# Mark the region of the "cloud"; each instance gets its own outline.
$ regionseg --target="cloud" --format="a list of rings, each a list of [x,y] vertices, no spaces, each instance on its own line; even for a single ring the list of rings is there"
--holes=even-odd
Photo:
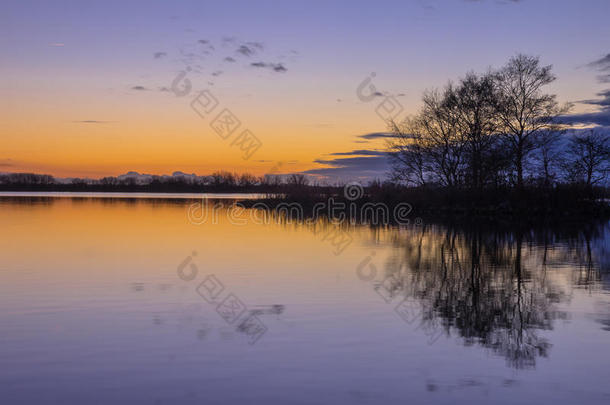
[[[229,56],[230,57],[226,57],[225,56],[224,61],[232,63],[235,62],[235,59]]]
[[[260,42],[252,41],[241,44],[237,49],[236,52],[247,57],[249,57],[257,53],[257,51],[261,51],[264,49],[264,45]]]
[[[247,42],[246,44],[251,47],[254,48],[258,48],[256,49],[262,50],[264,49],[264,45],[260,42],[253,41],[251,42]]]
[[[236,52],[248,57],[252,56],[255,52],[255,50],[250,47],[246,45],[241,45],[237,48]]]
[[[65,45],[64,43],[56,42],[54,43],[50,43],[49,46],[54,47],[64,47]]]
[[[287,70],[283,64],[279,63],[277,64],[272,65],[272,69],[276,72],[286,72]]]
[[[163,58],[163,57],[167,56],[167,53],[165,52],[155,52],[153,55],[154,58],[157,59]]]
[[[222,44],[226,46],[226,45],[233,44],[236,40],[236,38],[234,37],[228,37],[226,36],[222,38]]]
[[[373,139],[390,138],[394,138],[397,136],[393,133],[389,132],[374,132],[376,133],[371,133],[360,135],[358,135],[358,138],[369,139],[367,140]]]
[[[582,103],[594,105],[598,105],[602,106],[606,108],[610,107],[610,89],[597,93],[597,96],[603,97],[600,99],[586,100],[582,101]]]
[[[281,63],[272,63],[258,62],[254,62],[250,64],[252,67],[261,68],[268,68],[274,71],[275,72],[283,73],[287,71],[287,68]]]
[[[558,118],[558,123],[573,125],[579,124],[590,125],[610,126],[610,109],[606,109],[598,112],[588,113],[574,114],[563,116]]]
[[[215,77],[220,75],[224,72],[220,70],[216,71],[215,70],[212,74],[212,77],[213,75]]]
[[[361,149],[359,150],[354,150],[350,152],[338,152],[332,153],[329,155],[334,156],[386,156],[387,152],[376,150],[371,150]]]
[[[605,126],[610,125],[610,89],[607,89],[596,94],[601,98],[580,101],[580,103],[597,106],[601,107],[600,111],[588,113],[574,114],[563,116],[558,119],[560,123],[575,125],[574,124],[596,125]],[[608,54],[603,57],[587,64],[586,66],[602,72],[610,71],[610,54]],[[604,74],[597,77],[598,81],[602,83],[606,83],[610,82],[610,74]]]
[[[203,51],[205,54],[209,54],[210,53],[209,50],[214,50],[215,48],[211,43],[209,40],[203,39],[201,39],[197,41],[197,43],[206,47],[208,49]]]
[[[603,70],[610,70],[610,54],[608,54],[603,57],[590,63],[586,65],[588,66],[596,69]]]
[[[605,126],[610,125],[610,89],[596,94],[602,98],[597,99],[587,100],[580,101],[585,104],[601,106],[601,110],[596,112],[575,114],[566,115],[558,118],[558,123],[573,125],[579,124],[590,125],[598,125]]]
[[[319,159],[314,162],[326,165],[333,167],[312,169],[302,172],[304,174],[320,176],[333,181],[347,181],[351,180],[370,181],[375,179],[384,178],[390,169],[387,156],[374,156],[370,157],[355,157],[331,159]]]
[[[149,90],[145,87],[143,86],[138,85],[131,87],[132,90],[141,91],[145,91]]]
[[[600,72],[610,72],[610,54],[608,54],[603,57],[599,59],[589,63],[585,66],[587,66]],[[610,73],[603,73],[597,76],[598,82],[603,83],[610,83]]]

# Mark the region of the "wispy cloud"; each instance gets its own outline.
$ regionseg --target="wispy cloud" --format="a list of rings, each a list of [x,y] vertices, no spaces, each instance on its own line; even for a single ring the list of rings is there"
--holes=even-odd
[[[603,57],[587,64],[587,66],[603,73],[597,76],[598,81],[602,83],[610,83],[610,54],[608,54]]]
[[[600,111],[588,113],[572,114],[561,117],[558,122],[575,125],[573,124],[595,125],[606,126],[610,125],[610,89],[607,89],[596,94],[601,98],[580,101],[580,103],[597,106],[601,107]],[[600,83],[606,83],[610,82],[610,54],[608,54],[585,65],[602,73],[597,78]]]
[[[596,68],[602,68],[606,70],[610,69],[610,54],[608,54],[603,57],[599,59],[589,63],[588,66]]]
[[[244,56],[249,57],[255,54],[256,51],[251,47],[246,45],[241,45],[237,48],[236,52]]]
[[[355,150],[348,152],[338,152],[332,153],[329,155],[334,156],[386,156],[388,152],[376,150],[359,149],[361,150]]]
[[[371,133],[360,135],[358,135],[358,138],[361,138],[369,140],[374,139],[390,138],[394,138],[397,136],[396,135],[390,132],[373,132],[375,133]]]
[[[287,68],[281,63],[271,63],[259,62],[255,62],[250,64],[252,67],[261,68],[268,68],[275,72],[283,73],[287,71]]]
[[[389,162],[387,156],[355,157],[328,159],[319,159],[314,162],[332,167],[312,169],[302,172],[305,174],[320,176],[332,181],[343,181],[358,180],[364,182],[386,177],[386,173],[390,171]]]
[[[593,99],[587,100],[581,101],[586,104],[597,105],[604,107],[610,107],[610,89],[597,93],[597,96],[602,97],[599,99]]]
[[[136,86],[131,87],[131,90],[140,91],[145,91],[150,90],[145,87],[140,85],[136,85]]]
[[[222,73],[229,74],[233,71],[227,67],[227,63],[235,64],[246,57],[252,61],[244,66],[270,70],[276,73],[284,73],[288,71],[283,54],[274,57],[271,55],[265,56],[268,52],[266,45],[259,41],[245,41],[232,36],[221,38],[220,45],[216,47],[211,39],[201,39],[185,44],[178,48],[179,54],[177,60],[184,64],[191,73],[202,74],[209,68],[208,75],[218,76]],[[153,54],[155,59],[166,58],[170,54],[160,51]],[[136,86],[131,90],[149,90],[141,86]],[[288,53],[293,56],[298,53],[292,50]],[[227,51],[234,52],[227,55]],[[272,62],[267,60],[274,60],[279,62]],[[227,69],[220,70],[221,66]]]

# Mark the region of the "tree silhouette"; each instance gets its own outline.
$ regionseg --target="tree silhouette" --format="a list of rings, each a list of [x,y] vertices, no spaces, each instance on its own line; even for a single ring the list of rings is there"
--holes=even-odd
[[[559,283],[555,283],[547,273],[549,240],[567,237],[559,232],[522,230],[511,232],[490,231],[479,229],[460,229],[431,226],[408,234],[395,234],[394,244],[401,249],[385,263],[385,278],[394,281],[388,286],[393,296],[401,295],[408,299],[414,299],[421,304],[424,322],[441,324],[447,333],[457,333],[466,345],[479,345],[505,358],[511,367],[520,368],[535,367],[537,357],[547,357],[551,346],[550,341],[540,335],[540,331],[553,329],[554,320],[564,318],[566,314],[558,310],[557,304],[569,299],[570,293]],[[590,255],[591,231],[582,231],[570,237],[571,245],[553,251],[560,263],[565,263],[565,256],[580,257],[584,267],[596,272],[599,268]],[[579,274],[581,266],[574,266],[573,273]]]

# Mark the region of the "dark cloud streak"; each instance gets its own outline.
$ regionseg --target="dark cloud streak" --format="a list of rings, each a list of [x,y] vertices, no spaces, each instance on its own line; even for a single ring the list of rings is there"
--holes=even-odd
[[[354,150],[350,152],[338,152],[332,153],[329,155],[334,156],[386,156],[387,152],[375,150],[371,150],[361,149],[359,150]]]
[[[358,135],[358,138],[369,139],[367,140],[373,139],[392,138],[396,138],[396,135],[390,132],[374,132],[376,133],[371,133],[360,135]]]
[[[559,123],[574,125],[576,124],[595,125],[607,126],[610,125],[610,89],[607,89],[596,94],[601,98],[580,101],[584,104],[593,105],[601,107],[600,111],[588,113],[572,114],[563,116],[558,119]],[[585,65],[600,72],[606,72],[610,71],[610,53],[600,58]],[[610,83],[610,74],[603,74],[598,76],[597,77],[599,83]]]
[[[254,62],[250,64],[250,66],[258,68],[268,68],[275,72],[282,73],[286,72],[287,68],[281,63],[276,63],[278,64],[272,63],[258,62]]]

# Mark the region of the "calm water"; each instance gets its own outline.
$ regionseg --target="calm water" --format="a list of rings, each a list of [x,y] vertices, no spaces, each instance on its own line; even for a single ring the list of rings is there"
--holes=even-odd
[[[46,192],[26,191],[22,192],[10,191],[0,191],[0,198],[5,197],[50,197],[57,198],[61,197],[70,198],[111,198],[115,199],[119,198],[124,199],[194,199],[201,198],[226,199],[256,199],[265,198],[268,194],[258,193],[164,193],[108,192]]]
[[[610,229],[608,224],[554,229],[467,229],[425,224],[398,229],[337,226],[325,223],[289,224],[262,220],[248,210],[229,220],[224,209],[201,225],[190,224],[186,216],[190,201],[50,198],[0,198],[0,404],[116,404],[412,404],[501,403],[610,404]]]

